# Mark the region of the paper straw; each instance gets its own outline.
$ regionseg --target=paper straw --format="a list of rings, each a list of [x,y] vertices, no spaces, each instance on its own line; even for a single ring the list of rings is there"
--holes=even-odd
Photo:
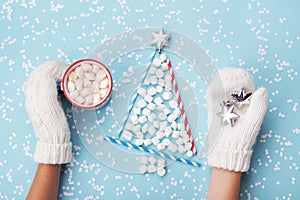
[[[175,93],[177,97],[178,103],[179,104],[181,113],[184,121],[184,125],[187,131],[189,137],[191,141],[191,149],[193,153],[193,154],[197,154],[197,152],[194,141],[192,137],[192,136],[188,121],[187,116],[186,116],[184,107],[179,91],[178,86],[175,79],[175,75],[173,70],[172,67],[170,60],[167,60],[168,68],[171,74],[173,87],[174,87]]]
[[[145,71],[142,75],[141,77],[141,81],[139,85],[137,87],[131,98],[127,111],[127,114],[122,121],[122,125],[119,130],[118,137],[120,138],[123,131],[124,127],[125,126],[127,122],[131,112],[133,108],[135,103],[138,96],[137,90],[142,86],[146,77],[146,76],[148,73],[150,66],[151,65],[156,53],[156,49],[150,56],[147,63],[145,67],[146,70]]]
[[[152,149],[142,146],[138,146],[134,144],[127,142],[123,141],[113,137],[106,136],[103,138],[107,141],[124,146],[130,148],[131,148],[144,152],[159,156],[163,158],[169,159],[180,162],[186,164],[191,165],[197,167],[201,167],[201,164],[197,162],[182,158],[178,157],[162,152]]]

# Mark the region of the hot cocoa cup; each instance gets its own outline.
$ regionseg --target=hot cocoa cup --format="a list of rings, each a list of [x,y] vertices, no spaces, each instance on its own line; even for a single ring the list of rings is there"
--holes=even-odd
[[[62,89],[66,98],[74,105],[78,107],[88,109],[92,108],[101,107],[106,104],[109,100],[111,95],[112,89],[112,77],[109,71],[105,65],[100,62],[96,60],[90,59],[82,59],[72,64],[66,71],[63,77],[62,85]]]

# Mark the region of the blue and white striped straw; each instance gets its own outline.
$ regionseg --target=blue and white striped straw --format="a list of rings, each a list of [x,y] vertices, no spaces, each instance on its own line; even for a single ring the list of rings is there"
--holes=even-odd
[[[147,63],[145,67],[145,71],[142,75],[141,77],[141,81],[139,85],[137,87],[131,98],[127,111],[127,114],[122,121],[122,125],[119,130],[118,133],[118,137],[120,138],[123,131],[124,127],[125,126],[127,122],[131,112],[133,108],[135,103],[138,96],[137,90],[141,87],[142,87],[143,84],[147,74],[148,74],[149,69],[152,63],[154,58],[157,51],[155,50],[150,56]]]
[[[197,167],[201,167],[201,164],[197,162],[182,158],[173,156],[174,155],[167,154],[163,152],[162,152],[152,149],[142,146],[138,146],[134,144],[127,142],[123,141],[113,137],[106,136],[103,138],[107,141],[117,144],[127,147],[135,149],[141,151],[145,152],[165,158],[180,162],[182,163],[191,165]]]

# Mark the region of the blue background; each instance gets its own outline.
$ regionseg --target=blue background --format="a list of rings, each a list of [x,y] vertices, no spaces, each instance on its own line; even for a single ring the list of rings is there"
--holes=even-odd
[[[46,60],[61,58],[70,64],[76,60],[86,57],[104,39],[129,29],[149,27],[161,27],[175,30],[197,41],[209,54],[215,62],[217,69],[226,66],[243,67],[251,73],[258,87],[266,87],[269,92],[269,106],[262,128],[258,137],[249,172],[243,175],[240,193],[241,199],[300,199],[300,175],[299,171],[300,149],[299,101],[300,93],[297,85],[300,85],[299,70],[300,31],[298,19],[299,1],[294,0],[278,1],[183,1],[135,1],[131,0],[105,1],[95,1],[75,0],[62,3],[58,1],[29,1],[9,2],[1,1],[0,18],[0,125],[1,129],[0,162],[0,199],[24,199],[32,181],[37,164],[31,161],[36,139],[24,107],[24,86],[28,75],[33,69]],[[168,167],[168,175],[159,178],[156,174],[141,175],[129,174],[116,171],[104,166],[92,157],[83,146],[75,130],[72,135],[74,158],[72,163],[64,167],[62,174],[59,197],[68,199],[204,199],[208,188],[210,173],[210,169],[205,162],[203,167],[198,169],[177,163]]]

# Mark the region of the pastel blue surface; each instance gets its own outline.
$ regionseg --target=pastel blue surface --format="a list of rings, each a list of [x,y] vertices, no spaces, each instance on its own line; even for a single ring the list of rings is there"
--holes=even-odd
[[[105,1],[93,1],[78,0],[59,3],[62,1],[13,1],[1,2],[0,19],[0,77],[1,144],[0,149],[0,199],[24,199],[34,176],[36,165],[32,160],[36,139],[24,107],[24,85],[29,73],[42,62],[59,58],[71,63],[86,56],[99,45],[101,41],[128,29],[150,27],[161,27],[175,30],[195,40],[209,53],[218,68],[225,66],[243,67],[253,75],[257,87],[266,87],[269,92],[269,104],[267,113],[255,147],[249,172],[243,175],[240,193],[241,199],[300,199],[300,177],[299,168],[300,162],[299,87],[300,82],[299,73],[300,30],[298,19],[300,2],[295,0],[279,1],[210,1],[135,1],[131,0]],[[65,166],[62,173],[59,196],[63,199],[204,199],[209,185],[210,170],[205,161],[200,169],[177,163],[168,166],[168,173],[163,178],[153,174],[142,175],[128,174],[111,169],[101,164],[89,154],[74,131],[72,136],[74,159],[71,164]],[[64,102],[67,108],[71,106]]]

